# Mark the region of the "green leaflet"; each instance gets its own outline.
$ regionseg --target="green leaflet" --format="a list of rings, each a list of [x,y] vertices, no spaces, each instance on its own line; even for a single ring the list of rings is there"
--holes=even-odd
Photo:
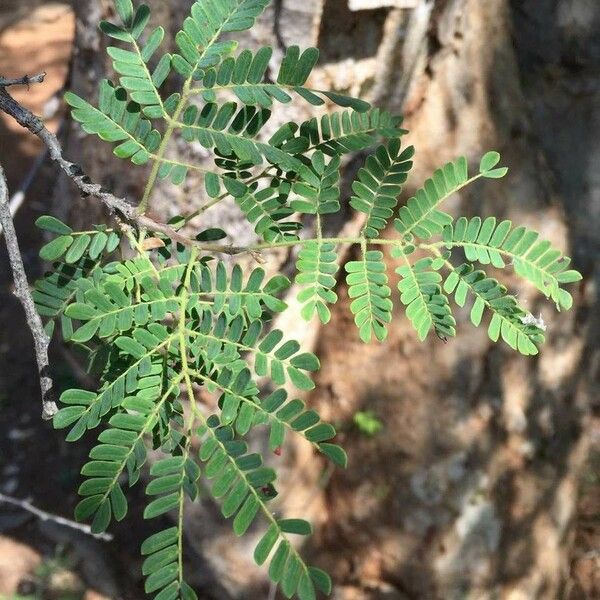
[[[254,232],[268,242],[273,242],[298,239],[297,232],[301,228],[301,224],[295,221],[283,221],[294,213],[293,206],[287,206],[285,199],[281,197],[281,190],[273,186],[258,190],[253,190],[244,185],[238,191],[228,187],[234,197],[237,204],[244,214],[248,221],[254,224]]]
[[[269,4],[269,0],[204,0],[192,4],[191,15],[185,20],[183,30],[176,35],[176,43],[181,53],[174,56],[174,68],[184,76],[200,79],[204,76],[204,69],[218,65],[220,60],[235,48],[235,44],[220,42],[216,42],[221,34],[244,31],[252,27],[255,21]]]
[[[289,46],[286,51],[277,76],[276,83],[266,82],[266,74],[273,51],[271,47],[262,47],[254,54],[249,50],[244,50],[236,57],[228,56],[217,66],[204,69],[200,88],[195,90],[207,101],[216,101],[218,91],[228,90],[233,92],[242,103],[248,106],[261,106],[269,109],[275,101],[287,104],[293,100],[291,94],[296,94],[312,105],[319,106],[325,103],[323,96],[342,107],[350,107],[360,113],[365,113],[371,106],[364,101],[341,94],[325,91],[313,90],[304,86],[319,58],[319,51],[315,48],[309,48],[301,52],[298,46]],[[189,48],[186,52],[192,61],[197,58],[193,48]]]
[[[455,161],[448,163],[441,168],[436,170],[432,178],[426,180],[424,185],[407,201],[405,206],[401,207],[398,218],[395,222],[395,226],[398,232],[408,239],[411,234],[423,239],[427,239],[442,232],[443,227],[452,221],[451,216],[438,209],[439,205],[450,196],[465,186],[469,182],[466,158],[462,157]]]
[[[316,313],[323,324],[327,324],[332,316],[327,304],[334,304],[337,300],[337,295],[334,290],[336,283],[335,276],[339,268],[334,244],[317,240],[304,245],[298,256],[296,266],[298,273],[295,280],[303,289],[299,292],[297,297],[302,306],[301,315],[308,322]]]
[[[504,167],[494,168],[499,162],[501,157],[499,153],[495,151],[490,151],[483,156],[480,162],[479,171],[482,176],[488,178],[495,179],[504,177],[508,173],[508,168]]]
[[[191,293],[200,297],[209,297],[212,302],[212,312],[217,315],[225,309],[232,318],[242,313],[252,320],[260,318],[266,310],[275,313],[281,312],[288,307],[279,297],[290,285],[289,280],[282,275],[277,275],[265,282],[266,271],[261,268],[255,268],[245,280],[242,268],[236,264],[229,275],[223,262],[218,262],[213,269],[203,263],[197,265],[191,275]],[[192,302],[189,308],[195,310],[196,305]]]
[[[265,160],[287,171],[303,172],[307,169],[297,158],[278,148],[268,143],[252,139],[267,120],[269,114],[262,111],[257,112],[251,107],[241,109],[241,112],[235,112],[235,104],[231,103],[220,105],[209,103],[200,112],[191,105],[183,115],[183,120],[176,123],[177,127],[181,129],[184,138],[190,141],[196,140],[204,147],[210,150],[215,149],[224,156],[234,155],[242,161],[246,161],[253,165],[261,165]]]
[[[121,158],[130,158],[134,164],[142,165],[148,162],[161,143],[161,136],[141,114],[141,106],[137,103],[128,100],[127,91],[123,88],[116,88],[109,82],[105,80],[101,83],[99,102],[99,107],[95,108],[82,99],[70,92],[65,95],[65,99],[72,108],[72,117],[79,122],[87,133],[95,134],[105,141],[114,142],[120,142],[114,153]]]
[[[104,461],[92,460],[83,467],[82,474],[89,476],[79,487],[79,494],[84,497],[77,507],[75,513],[79,520],[86,519],[93,515],[92,530],[96,532],[106,531],[113,515],[118,521],[125,517],[126,503],[120,489],[119,476],[127,469],[132,482],[136,479],[146,458],[143,436],[151,431],[164,406],[176,388],[181,378],[172,382],[163,396],[156,403],[139,401],[134,404],[137,418],[130,414],[127,420],[115,415],[108,421],[113,427],[101,433],[98,439],[102,444],[96,448],[107,447],[121,449],[121,453],[117,452],[111,455],[105,451],[102,455]],[[98,450],[94,451],[98,457]]]
[[[300,389],[309,390],[315,387],[307,372],[317,371],[320,365],[316,356],[311,353],[300,352],[300,344],[293,340],[284,341],[284,334],[280,330],[274,329],[263,335],[263,324],[259,319],[246,325],[242,316],[238,316],[231,320],[228,314],[222,314],[213,322],[212,314],[205,312],[202,320],[190,334],[196,339],[189,344],[193,353],[205,353],[206,359],[215,364],[226,366],[231,362],[240,358],[242,353],[254,354],[253,370],[259,377],[268,376],[277,385],[284,385],[288,381],[295,384]]]
[[[66,339],[70,338],[74,330],[73,320],[65,314],[69,304],[80,298],[95,277],[99,275],[99,261],[114,251],[120,243],[120,236],[111,231],[107,232],[101,227],[89,232],[73,233],[70,227],[51,216],[42,216],[35,222],[39,228],[59,236],[42,247],[40,257],[45,260],[57,261],[63,257],[63,262],[56,262],[53,266],[53,271],[48,273],[41,279],[35,282],[32,296],[39,314],[49,319],[46,325],[46,330],[50,335],[54,330],[56,323],[60,323],[62,335]],[[76,252],[70,250],[75,246],[76,240],[83,240]],[[67,251],[71,252],[67,262]]]
[[[367,214],[367,220],[362,233],[369,238],[376,238],[392,216],[408,172],[412,166],[410,159],[414,153],[414,148],[410,147],[402,152],[400,140],[394,139],[386,146],[381,146],[370,156],[366,160],[365,165],[359,172],[357,178],[352,185],[354,194],[349,203],[354,209]]]
[[[439,336],[445,340],[445,336],[453,337],[456,333],[455,328],[456,322],[451,312],[448,300],[441,288],[442,276],[437,272],[442,266],[441,260],[437,263],[431,258],[423,258],[412,265],[408,263],[396,269],[396,273],[400,276],[401,280],[398,284],[401,302],[406,306],[406,313],[417,333],[419,338],[422,342],[432,328]]]
[[[38,228],[46,231],[60,235],[68,235],[73,232],[72,228],[62,222],[54,217],[45,215],[38,218],[35,223]]]
[[[366,343],[371,340],[372,335],[381,342],[387,337],[386,323],[391,322],[392,301],[390,299],[391,291],[387,284],[388,280],[383,255],[380,251],[365,251],[361,260],[348,262],[345,267],[347,274],[346,278],[349,296],[353,299],[350,308],[355,318],[355,323],[358,328],[361,340]]]
[[[504,268],[506,259],[511,262],[517,274],[530,282],[555,302],[558,309],[569,309],[572,305],[572,296],[561,286],[581,280],[581,274],[569,268],[571,260],[545,240],[539,240],[539,232],[520,226],[515,228],[511,221],[505,220],[498,223],[494,217],[489,217],[483,220],[478,216],[468,220],[462,216],[454,226],[446,227],[443,238],[448,248],[459,247],[464,249],[466,258],[470,261],[477,261],[485,265],[490,264],[498,268]]]
[[[291,519],[277,520],[272,516],[268,503],[274,494],[271,485],[275,478],[273,470],[262,467],[262,459],[257,455],[248,455],[246,444],[235,443],[234,432],[230,427],[220,425],[216,419],[207,427],[203,427],[200,432],[204,439],[200,452],[200,459],[206,463],[206,471],[209,478],[213,479],[212,493],[221,500],[223,516],[233,519],[233,527],[236,535],[242,535],[249,529],[260,513],[270,524],[256,546],[254,557],[257,564],[263,565],[272,553],[269,569],[270,578],[281,585],[284,592],[289,598],[295,593],[300,600],[315,598],[315,586],[310,569],[290,543],[287,536],[291,534],[308,535],[312,530],[310,524],[301,519]]]
[[[166,114],[162,99],[158,90],[167,78],[171,70],[171,57],[167,54],[157,61],[156,67],[152,68],[149,63],[162,43],[165,33],[163,27],[158,27],[149,34],[144,44],[140,44],[140,39],[150,19],[150,9],[145,5],[140,5],[134,12],[130,2],[116,3],[117,12],[122,22],[122,27],[106,21],[101,22],[100,28],[108,36],[131,45],[131,50],[127,50],[117,47],[110,47],[106,50],[113,61],[114,71],[121,76],[119,81],[122,87],[128,91],[132,100],[142,106],[144,115],[149,118],[157,119],[164,118]],[[126,7],[119,7],[119,4],[126,4]]]
[[[160,460],[153,464],[149,472],[153,478],[146,488],[146,494],[153,498],[146,507],[144,513],[144,519],[153,519],[173,510],[182,516],[186,495],[194,502],[198,493],[197,481],[200,476],[200,468],[189,452],[189,440],[183,440],[183,446],[178,449],[182,454]],[[169,597],[179,591],[182,598],[196,598],[196,593],[183,581],[183,558],[179,550],[182,540],[183,532],[178,525],[154,534],[143,542],[141,552],[145,557],[142,567],[143,575],[146,576],[145,589],[146,593],[158,593]]]
[[[312,150],[319,150],[328,156],[337,156],[366,149],[375,144],[379,137],[394,139],[400,137],[407,132],[400,128],[402,120],[378,109],[372,109],[362,113],[355,111],[336,112],[323,115],[320,119],[314,118],[298,125],[293,122],[283,124],[270,139],[270,143],[278,147],[285,147],[293,149],[299,148],[303,151]]]
[[[450,274],[444,283],[444,290],[448,293],[454,294],[455,301],[461,307],[465,305],[468,296],[472,296],[474,300],[470,313],[471,322],[476,326],[480,325],[483,315],[486,310],[493,313],[488,328],[488,334],[492,341],[497,341],[501,338],[512,348],[526,355],[534,355],[538,353],[538,346],[544,342],[544,336],[541,330],[536,326],[528,325],[525,319],[526,313],[513,296],[507,294],[506,288],[495,279],[487,277],[483,271],[474,269],[471,264],[464,264],[456,269],[452,268]]]
[[[308,214],[317,214],[321,215],[335,213],[341,209],[339,200],[340,192],[339,186],[340,172],[340,160],[336,156],[327,163],[324,154],[318,149],[311,157],[311,169],[303,174],[304,181],[299,181],[293,185],[292,190],[295,196],[289,205],[293,211]]]

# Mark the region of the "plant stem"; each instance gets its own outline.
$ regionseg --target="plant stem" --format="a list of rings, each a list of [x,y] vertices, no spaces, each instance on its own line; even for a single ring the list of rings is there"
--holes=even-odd
[[[10,210],[8,189],[4,172],[0,165],[0,222],[5,233],[5,240],[15,287],[15,294],[24,309],[27,324],[31,332],[33,339],[42,399],[42,418],[49,421],[58,411],[55,399],[54,383],[50,374],[50,366],[48,354],[50,339],[36,310],[34,301],[30,291],[16,232]]]
[[[375,245],[384,246],[388,245],[393,246],[400,246],[404,243],[398,239],[372,239],[366,240],[362,237],[327,237],[325,238],[314,238],[291,240],[269,243],[261,243],[249,246],[240,247],[206,243],[201,243],[190,240],[190,244],[202,252],[210,252],[223,253],[232,255],[253,252],[259,252],[272,249],[285,247],[302,246],[315,241],[317,239],[324,243],[343,244]]]
[[[145,214],[149,205],[149,200],[158,176],[159,171],[161,167],[162,160],[166,151],[171,138],[176,128],[176,122],[179,118],[188,100],[191,83],[191,78],[185,82],[183,87],[182,96],[171,119],[168,119],[168,125],[160,146],[157,152],[156,159],[154,163],[147,183],[145,187],[144,193],[137,210],[139,214]]]
[[[195,211],[184,217],[184,223],[187,224],[196,217],[202,214],[212,207],[220,202],[226,198],[230,195],[227,191],[217,197],[212,199]],[[260,173],[254,177],[244,182],[247,186],[267,176],[271,166],[269,166]]]
[[[61,516],[49,513],[36,507],[28,501],[19,499],[0,493],[0,503],[5,503],[19,508],[36,516],[42,521],[50,521],[62,526],[82,532],[95,538],[104,541],[112,541],[113,535],[106,533],[92,533],[90,526],[74,522]]]

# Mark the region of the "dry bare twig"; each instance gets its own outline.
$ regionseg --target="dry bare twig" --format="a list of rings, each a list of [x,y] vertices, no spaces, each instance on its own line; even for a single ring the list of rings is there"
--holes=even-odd
[[[64,158],[60,144],[56,136],[45,127],[41,119],[15,100],[5,89],[7,85],[26,85],[43,82],[45,74],[42,73],[31,77],[26,76],[19,79],[6,80],[0,77],[0,110],[13,118],[22,126],[41,139],[48,149],[50,157],[75,184],[84,196],[90,196],[98,198],[112,214],[118,213],[126,220],[140,228],[164,234],[175,242],[188,246],[195,246],[204,251],[217,252],[233,255],[251,251],[251,248],[210,244],[204,244],[180,234],[167,224],[157,222],[145,215],[139,213],[136,207],[124,199],[119,198],[92,181],[83,171],[80,165],[69,161]]]
[[[13,193],[9,203],[12,217],[14,217],[25,201],[27,192],[34,181],[37,175],[44,163],[48,154],[48,149],[44,147],[43,151],[38,154],[34,163],[16,192]],[[0,224],[0,237],[3,235],[3,229]]]
[[[42,419],[50,420],[58,410],[54,397],[53,382],[50,373],[48,350],[50,340],[44,329],[42,321],[36,310],[27,279],[15,229],[10,209],[8,189],[3,169],[0,165],[0,220],[4,230],[7,249],[15,286],[15,293],[24,308],[28,325],[33,337],[42,397]]]
[[[89,526],[77,523],[61,516],[52,514],[42,510],[32,505],[29,501],[16,498],[0,493],[0,502],[12,505],[28,512],[34,515],[43,521],[50,521],[66,527],[80,531],[97,539],[105,541],[110,541],[114,538],[112,535],[105,533],[94,534]]]
[[[17,85],[28,85],[35,83],[42,83],[46,75],[46,72],[31,76],[26,75],[20,78],[6,79],[0,76],[0,87],[7,87]]]

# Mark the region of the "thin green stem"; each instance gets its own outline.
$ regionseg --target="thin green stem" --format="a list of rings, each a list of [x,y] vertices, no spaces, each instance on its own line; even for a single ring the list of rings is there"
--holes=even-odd
[[[294,92],[298,87],[285,84],[271,84],[262,82],[262,83],[217,85],[209,88],[203,87],[192,88],[189,93],[192,95],[201,95],[208,91],[214,92],[217,91],[230,91],[239,88],[244,88],[248,87],[255,88],[271,88],[276,87],[289,90],[290,92]],[[322,91],[302,86],[301,87],[306,90],[315,93],[322,93]]]
[[[410,234],[427,216],[452,195],[458,192],[462,189],[468,186],[475,181],[483,177],[483,173],[478,173],[460,185],[452,189],[438,200],[436,203],[427,210],[413,223],[403,232],[403,236]]]
[[[419,248],[430,252],[436,256],[437,257],[441,257],[443,253],[439,250],[438,245],[434,243],[435,244],[421,244],[418,246]],[[448,261],[444,261],[447,262],[448,264]]]
[[[183,484],[183,480],[185,477],[185,462],[189,455],[191,444],[193,424],[195,419],[195,417],[193,410],[189,426],[188,433],[182,456],[184,459],[182,475],[182,484],[179,489],[178,508],[178,517],[177,521],[178,535],[177,541],[178,555],[178,579],[180,584],[184,581],[183,556],[183,525],[185,498],[185,490]]]
[[[96,230],[78,231],[73,231],[68,234],[64,234],[69,236],[74,237],[85,235],[95,235],[101,232],[106,233],[106,234],[111,233],[115,231],[113,228],[109,228],[101,230],[94,229]]]
[[[186,331],[186,316],[187,306],[189,299],[189,289],[192,271],[194,267],[198,252],[196,249],[192,249],[191,254],[184,278],[183,287],[181,294],[180,311],[178,326],[178,334],[183,377],[185,380],[190,404],[193,408],[195,405],[195,399],[189,375],[190,371],[187,354]]]
[[[125,233],[133,247],[137,252],[139,256],[146,256],[147,252],[143,247],[143,243],[146,236],[146,230],[140,230],[138,239],[128,227],[126,230],[125,228]],[[152,261],[149,261],[153,274],[158,278],[160,277],[160,273]],[[141,299],[140,297],[141,295],[140,283],[138,279],[136,279],[136,286],[138,291],[137,298],[137,302],[140,303]]]
[[[217,197],[212,199],[195,211],[184,217],[184,223],[187,224],[196,217],[199,216],[215,205],[219,203],[230,195],[227,191]],[[273,167],[269,166],[260,173],[254,177],[244,182],[247,186],[265,177],[269,176],[268,171]]]
[[[323,243],[346,244],[358,244],[362,246],[363,244],[376,245],[388,245],[395,246],[402,245],[401,240],[385,239],[365,240],[365,238],[359,237],[326,237],[320,239]],[[304,245],[310,242],[314,241],[314,239],[307,239],[305,240],[292,240],[270,243],[258,244],[250,247],[249,250],[256,251],[264,250],[269,248],[286,247],[297,245]]]
[[[132,235],[133,240],[133,244],[138,253],[139,256],[143,256],[145,254],[142,245],[146,237],[147,231],[143,229],[139,229],[139,238],[136,238],[135,235]],[[139,304],[141,301],[142,289],[141,280],[137,279],[135,282],[136,300]],[[153,263],[151,262],[152,267],[155,275],[158,280],[159,276],[158,271]]]
[[[545,282],[550,281],[553,286],[558,289],[560,284],[555,274],[536,264],[535,261],[529,260],[526,255],[522,256],[501,247],[493,247],[488,244],[484,244],[475,242],[441,241],[430,244],[420,244],[419,247],[426,250],[430,250],[442,248],[463,248],[467,247],[492,253],[502,256],[508,260],[508,262],[514,265],[515,261],[519,261],[523,264],[527,265],[531,270],[539,273],[540,280]],[[547,291],[534,282],[536,286],[547,295]]]
[[[182,95],[173,115],[167,119],[168,125],[158,150],[156,156],[148,181],[146,185],[142,199],[138,207],[139,214],[145,214],[149,205],[149,200],[156,182],[163,158],[165,154],[172,136],[177,126],[176,122],[179,118],[189,98],[189,91],[191,83],[191,76],[184,84]]]
[[[360,241],[363,271],[365,281],[369,282],[369,274],[367,266],[367,239],[363,236]],[[373,305],[373,293],[372,288],[370,282],[366,289],[366,295],[369,306],[368,310],[370,315],[369,320],[371,329],[373,329],[376,319],[374,316],[375,313]]]
[[[165,116],[168,126],[158,151],[158,158],[154,164],[141,201],[138,210],[140,214],[145,214],[148,208],[150,197],[157,179],[160,167],[160,163],[167,149],[170,140],[174,132],[180,125],[178,121],[188,101],[191,94],[193,75],[196,69],[194,68],[191,74],[184,83],[182,91],[182,95],[173,115],[169,115],[165,112]],[[222,26],[208,42],[198,58],[198,65],[204,57],[208,48],[212,47],[222,33]],[[227,19],[228,22],[231,15]]]
[[[122,460],[119,468],[117,472],[114,476],[102,498],[101,503],[105,501],[109,496],[112,490],[118,482],[118,480],[125,469],[129,459],[134,453],[137,442],[143,439],[146,434],[150,432],[155,423],[154,420],[173,391],[179,384],[183,378],[181,374],[172,380],[170,385],[165,393],[155,405],[152,411],[147,417],[146,423],[130,447],[126,455]]]
[[[131,35],[131,42],[135,49],[136,53],[137,53],[146,75],[147,79],[152,83],[159,105],[164,113],[166,112],[164,106],[162,99],[158,90],[154,84],[153,80],[152,75],[148,69],[146,61],[144,60],[142,51],[136,39]]]
[[[289,540],[286,534],[281,531],[281,527],[278,522],[276,517],[263,500],[256,489],[253,486],[248,479],[248,472],[240,469],[235,460],[229,454],[222,440],[218,438],[210,427],[206,428],[218,445],[227,457],[231,465],[237,472],[239,477],[246,483],[246,487],[255,498],[262,513],[268,522],[275,527],[280,538],[286,541],[289,545],[289,551],[295,555],[306,577],[309,577],[308,569],[299,552]],[[195,410],[200,419],[205,422],[204,416],[196,409]]]
[[[181,294],[180,311],[178,326],[178,332],[180,356],[182,368],[182,376],[185,383],[188,400],[190,404],[190,419],[187,428],[187,439],[184,454],[186,458],[189,451],[196,411],[195,398],[189,372],[190,372],[187,355],[186,330],[186,314],[191,276],[197,255],[197,250],[193,249],[189,261],[184,278],[183,287]],[[183,485],[180,490],[178,521],[178,576],[180,585],[183,581],[183,522],[184,502],[185,498]]]
[[[495,252],[512,260],[523,260],[527,262],[525,258],[514,253],[501,248],[502,247],[493,247],[487,244],[483,244],[475,242],[444,241],[440,241],[429,244],[420,244],[419,247],[426,250],[431,250],[445,247],[449,249],[455,247],[463,248],[468,247]]]
[[[189,368],[187,354],[186,350],[187,346],[186,339],[186,317],[187,305],[190,297],[189,290],[191,276],[198,253],[198,249],[192,249],[185,275],[183,284],[183,288],[181,292],[180,311],[178,326],[178,333],[182,366],[182,370],[186,379],[189,380]],[[190,386],[188,390],[189,400],[191,404],[195,403],[194,397],[190,381]]]
[[[192,213],[184,218],[184,221],[186,224],[196,217],[202,214],[215,205],[219,203],[226,198],[230,194],[226,193],[214,198]]]
[[[257,244],[250,246],[239,247],[208,243],[194,243],[193,246],[202,252],[207,252],[222,253],[231,255],[247,253],[254,253],[277,248],[299,246],[303,246],[316,241],[316,238],[288,240],[277,242]],[[323,243],[361,245],[366,242],[368,245],[391,246],[403,246],[403,241],[396,239],[372,239],[366,240],[361,237],[328,237],[319,239]]]

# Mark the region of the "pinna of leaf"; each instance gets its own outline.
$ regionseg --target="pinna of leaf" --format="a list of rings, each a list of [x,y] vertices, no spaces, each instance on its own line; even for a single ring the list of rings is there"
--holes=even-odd
[[[295,281],[301,318],[328,323],[337,300],[337,275],[344,271],[352,311],[360,339],[385,341],[395,301],[401,303],[420,340],[433,335],[445,340],[457,334],[452,302],[462,308],[470,301],[470,319],[476,327],[488,318],[488,336],[526,355],[536,354],[544,339],[543,331],[501,282],[487,275],[484,267],[511,268],[554,302],[558,309],[569,309],[573,301],[565,286],[581,278],[562,254],[532,230],[492,216],[455,217],[444,211],[443,202],[475,181],[505,176],[498,152],[485,153],[475,171],[462,156],[438,169],[405,203],[399,204],[415,150],[402,144],[401,119],[355,98],[310,87],[310,75],[318,60],[318,50],[289,47],[273,80],[267,76],[273,49],[240,50],[229,34],[249,29],[268,5],[268,0],[196,0],[176,37],[174,55],[162,52],[163,28],[149,28],[150,9],[127,0],[115,0],[117,22],[103,22],[100,29],[116,43],[108,49],[118,81],[101,83],[97,107],[69,92],[66,99],[83,130],[115,145],[115,156],[149,167],[148,181],[137,212],[144,217],[159,178],[180,186],[190,170],[203,174],[208,203],[194,213],[127,237],[135,255],[119,259],[113,254],[122,240],[117,230],[99,227],[80,233],[51,216],[40,217],[37,226],[55,236],[39,253],[53,268],[35,287],[34,298],[50,332],[57,323],[65,340],[89,352],[90,364],[101,380],[98,390],[65,390],[53,425],[68,430],[67,441],[77,441],[88,431],[101,430],[82,472],[77,519],[90,519],[95,532],[127,517],[128,505],[125,489],[145,480],[145,518],[151,520],[174,512],[176,525],[150,534],[141,547],[146,592],[159,600],[198,597],[184,578],[182,512],[198,496],[201,477],[210,482],[210,490],[237,536],[260,530],[254,557],[286,596],[309,600],[331,592],[330,576],[304,560],[295,542],[313,530],[306,520],[276,516],[276,472],[248,447],[247,436],[256,428],[266,432],[270,452],[280,457],[287,435],[298,435],[337,466],[346,467],[346,452],[333,441],[337,431],[292,391],[313,389],[312,374],[320,368],[319,359],[270,324],[274,315],[288,309],[281,295],[291,284],[282,274],[269,278],[262,267],[247,272],[216,259],[220,255],[298,246]],[[230,197],[254,229],[259,242],[246,247],[226,246],[227,231],[211,228],[185,238],[185,223]],[[336,105],[340,108],[302,123],[287,122],[269,136],[265,134],[273,106],[299,99],[315,106]],[[325,237],[321,223],[327,215],[339,212],[347,199],[365,223],[356,238]],[[175,136],[213,152],[214,164],[209,168],[175,159],[165,151]],[[339,189],[342,156],[359,151],[369,153],[346,200]],[[215,395],[219,402],[213,414],[195,398],[195,385]],[[391,290],[383,250],[388,246],[396,263],[397,289]],[[184,82],[179,92],[167,96],[165,83],[175,72]],[[342,266],[339,250],[343,243],[358,247],[353,259]],[[146,470],[148,440],[163,456]],[[314,234],[300,234],[308,214],[316,224]],[[264,377],[270,382],[268,394],[258,384]]]

